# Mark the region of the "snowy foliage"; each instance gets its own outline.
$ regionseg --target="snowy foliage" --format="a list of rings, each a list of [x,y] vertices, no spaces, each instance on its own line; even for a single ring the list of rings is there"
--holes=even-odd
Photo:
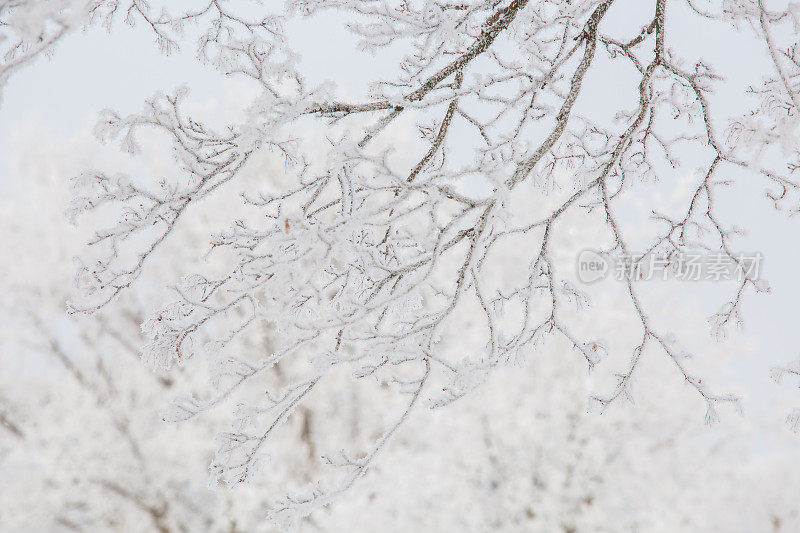
[[[721,254],[745,273],[709,322],[720,339],[741,322],[741,307],[748,293],[769,291],[769,285],[745,269],[735,243],[738,232],[720,213],[719,191],[736,183],[725,176],[734,170],[762,183],[769,203],[793,213],[800,209],[798,125],[800,121],[800,8],[796,2],[708,1],[523,0],[455,2],[439,0],[293,0],[282,5],[211,0],[178,14],[136,1],[83,4],[12,2],[0,19],[19,33],[21,42],[53,43],[45,32],[96,20],[143,21],[164,53],[175,52],[193,30],[198,60],[256,89],[243,120],[212,124],[189,114],[189,89],[166,90],[148,99],[139,113],[102,112],[95,134],[135,158],[148,159],[141,138],[156,138],[171,148],[175,169],[162,177],[90,170],[75,177],[70,217],[96,225],[75,277],[78,293],[68,304],[74,314],[112,311],[136,286],[193,211],[207,210],[217,196],[235,187],[241,203],[195,252],[208,262],[163,282],[172,296],[142,322],[144,362],[156,371],[206,366],[210,384],[193,394],[179,396],[162,415],[165,420],[184,422],[223,411],[229,428],[220,428],[211,477],[232,486],[257,481],[283,426],[297,414],[325,408],[324,392],[370,383],[391,397],[371,442],[356,449],[341,441],[336,453],[319,452],[337,475],[275,500],[269,514],[290,523],[327,504],[368,472],[389,442],[420,407],[441,409],[473,393],[501,368],[524,362],[549,342],[564,342],[587,368],[614,377],[609,391],[591,394],[590,403],[602,412],[621,398],[633,398],[632,387],[645,355],[658,353],[673,367],[675,384],[686,384],[704,404],[707,422],[717,421],[724,406],[740,407],[740,397],[696,374],[681,345],[656,318],[656,306],[633,277],[625,279],[625,313],[636,322],[637,338],[624,348],[629,363],[620,369],[603,334],[586,332],[579,310],[589,304],[570,269],[555,256],[568,245],[575,218],[590,226],[595,247],[607,253],[642,254],[639,263],[661,256],[673,267],[682,253],[699,249]],[[331,12],[344,19],[362,51],[396,59],[389,76],[375,77],[365,93],[352,97],[331,81],[314,82],[292,47],[292,29]],[[725,108],[713,96],[726,74],[702,59],[704,50],[685,52],[673,21],[680,17],[699,26],[728,24],[730,36],[763,47],[763,71],[748,74],[754,107]],[[625,209],[644,182],[678,183],[695,166],[703,167],[682,193],[682,209],[668,210],[653,199],[641,198],[657,223],[645,236]],[[39,52],[22,43],[5,70]],[[475,342],[460,344],[466,321],[477,316]],[[281,170],[259,183],[242,176],[267,168]],[[411,126],[420,138],[403,146],[398,140]]]
[[[730,239],[734,232],[717,217],[713,200],[722,166],[748,167],[779,192],[769,192],[775,202],[797,202],[791,164],[774,170],[743,153],[754,144],[764,151],[778,144],[784,155],[796,156],[797,83],[792,43],[776,43],[772,27],[791,23],[795,9],[779,12],[722,3],[719,18],[754,28],[769,52],[775,70],[759,92],[761,107],[727,126],[713,114],[708,97],[720,75],[701,61],[690,67],[670,49],[666,1],[654,1],[650,20],[609,35],[602,31],[604,18],[626,15],[610,1],[528,3],[516,0],[509,3],[452,5],[435,2],[294,2],[291,10],[305,16],[333,8],[370,18],[349,26],[369,51],[404,40],[411,45],[395,78],[375,81],[363,102],[337,100],[335,89],[310,85],[290,59],[279,23],[268,27],[240,23],[238,31],[214,36],[221,54],[212,62],[227,74],[242,74],[264,90],[250,105],[247,121],[216,132],[182,113],[186,90],[155,96],[140,114],[122,117],[109,110],[100,121],[97,134],[135,154],[139,129],[155,129],[169,135],[180,172],[154,188],[142,188],[132,177],[89,173],[77,178],[75,212],[115,203],[120,219],[89,242],[98,254],[82,266],[78,278],[82,298],[73,304],[74,311],[99,310],[134,283],[150,258],[187,209],[235,178],[255,153],[267,150],[284,159],[289,186],[278,193],[244,190],[243,201],[261,212],[261,219],[238,219],[212,237],[210,254],[224,254],[230,268],[215,276],[198,273],[185,276],[173,287],[178,297],[144,322],[144,361],[156,369],[187,362],[200,353],[212,362],[216,392],[207,398],[181,398],[164,416],[172,421],[189,419],[254,385],[280,361],[304,355],[311,364],[290,385],[237,408],[231,431],[221,434],[213,474],[231,485],[248,481],[261,464],[268,439],[337,367],[348,366],[356,379],[388,379],[408,399],[371,448],[357,458],[344,453],[328,461],[344,471],[338,483],[279,501],[274,511],[304,514],[354,483],[418,403],[441,407],[475,389],[495,367],[520,358],[545,335],[565,337],[592,368],[603,345],[596,339],[579,337],[562,317],[562,307],[576,294],[550,257],[563,215],[573,209],[603,212],[611,251],[629,252],[631,246],[616,205],[621,194],[639,182],[663,177],[678,164],[676,152],[692,148],[707,155],[707,169],[679,218],[652,210],[665,226],[646,249],[671,258],[691,247],[717,249],[737,261]],[[628,367],[611,394],[594,398],[603,407],[629,393],[629,383],[645,350],[659,347],[707,404],[709,421],[717,420],[717,404],[738,401],[734,395],[714,392],[688,369],[682,357],[651,318],[632,279],[627,280],[629,300],[643,330]],[[620,109],[608,125],[577,109],[585,78],[600,53],[627,65],[636,78],[637,105]],[[485,338],[457,360],[446,360],[438,353],[443,334],[458,325],[453,315],[477,302],[484,317]],[[429,146],[412,165],[378,142],[402,115],[414,116]],[[529,257],[513,258],[529,272],[525,282],[504,292],[491,265],[500,242],[523,235],[528,243]],[[255,360],[232,353],[228,344],[263,322],[271,325],[282,343],[271,355]],[[514,202],[524,181],[559,196],[550,208],[526,220]],[[718,333],[739,319],[739,307],[746,290],[767,291],[765,283],[745,275],[734,295],[711,320]],[[317,155],[297,128],[327,128],[327,150]],[[448,139],[458,127],[473,159],[448,156]],[[483,180],[489,194],[476,194],[463,186],[469,178]]]

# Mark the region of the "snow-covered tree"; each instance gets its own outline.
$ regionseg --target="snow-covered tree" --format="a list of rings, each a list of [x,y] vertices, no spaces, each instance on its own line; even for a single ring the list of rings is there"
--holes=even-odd
[[[141,112],[128,115],[105,109],[95,131],[102,141],[116,142],[134,159],[130,170],[89,170],[75,177],[70,215],[96,229],[81,260],[70,310],[77,315],[115,312],[150,277],[171,288],[172,298],[151,297],[161,308],[144,319],[143,362],[162,373],[178,364],[189,377],[194,393],[179,395],[162,416],[169,421],[232,419],[219,437],[211,475],[230,486],[256,481],[269,454],[273,470],[291,437],[282,432],[287,420],[314,420],[305,426],[323,442],[305,446],[334,469],[304,490],[276,499],[270,516],[291,521],[328,503],[363,477],[414,413],[425,406],[441,410],[474,394],[502,368],[542,355],[546,343],[563,343],[609,387],[589,392],[592,406],[604,412],[620,398],[631,398],[645,358],[662,357],[673,371],[657,380],[689,385],[711,423],[725,406],[742,407],[740,398],[687,357],[689,339],[674,339],[659,307],[661,295],[641,281],[640,271],[657,263],[664,273],[683,268],[685,255],[702,252],[736,274],[733,290],[709,321],[720,339],[739,323],[745,296],[770,289],[737,245],[736,221],[722,214],[722,190],[757,179],[775,209],[798,210],[800,62],[797,40],[800,8],[796,2],[709,0],[582,0],[455,2],[436,0],[291,0],[284,5],[210,0],[177,13],[140,2],[96,2],[85,8],[89,22],[102,12],[110,28],[118,15],[143,24],[165,53],[192,42],[199,61],[246,85],[252,96],[242,119],[192,113],[188,87],[164,91],[148,99]],[[364,63],[368,87],[349,82],[350,71],[328,81],[304,69],[298,50],[307,45],[302,28],[328,16],[329,27],[342,20],[372,59]],[[620,288],[626,303],[610,298],[617,329],[581,310],[598,291],[578,285],[574,262],[581,247],[629,260]],[[0,20],[19,31],[33,20],[54,20],[80,5],[54,4],[38,19],[32,3],[13,2]],[[736,75],[716,50],[720,45],[760,47],[758,67]],[[188,225],[210,211],[217,227],[204,245],[186,235]],[[178,277],[154,266],[177,251],[207,262],[188,261]],[[140,167],[169,145],[173,167],[150,175]],[[667,188],[676,203],[642,193],[653,180]],[[218,197],[240,192],[240,202],[219,210]],[[35,40],[55,23],[45,22],[24,35]],[[725,78],[735,98],[716,95]],[[344,390],[346,409],[331,409]],[[206,366],[209,385],[197,384]]]
[[[2,227],[8,230],[2,262],[6,288],[0,301],[4,319],[0,333],[3,356],[0,360],[0,410],[2,421],[0,439],[0,500],[4,501],[0,517],[0,531],[225,531],[258,530],[260,496],[243,494],[234,502],[223,492],[209,492],[203,469],[187,468],[187,464],[208,462],[213,428],[208,426],[174,427],[163,424],[156,412],[166,396],[186,382],[182,375],[157,375],[142,367],[139,358],[141,307],[136,298],[129,298],[116,310],[88,320],[66,320],[63,309],[71,277],[70,256],[80,243],[79,234],[63,222],[63,204],[68,189],[53,170],[29,164],[23,169],[31,179],[26,188],[30,204],[3,206]]]
[[[12,319],[3,325],[2,394],[0,401],[0,497],[6,504],[0,514],[0,530],[157,531],[272,531],[274,526],[262,518],[270,498],[321,474],[316,456],[337,441],[367,447],[379,426],[386,393],[354,387],[322,390],[323,402],[301,412],[290,423],[290,432],[270,445],[275,458],[253,485],[232,492],[207,490],[202,464],[209,461],[209,439],[225,418],[224,410],[179,427],[162,423],[155,414],[165,399],[183,387],[202,387],[202,381],[188,372],[151,373],[138,362],[140,307],[159,276],[191,258],[173,250],[154,275],[141,280],[139,287],[94,317],[63,317],[70,253],[79,246],[79,234],[61,221],[58,207],[66,193],[58,170],[26,163],[28,205],[7,206],[0,216],[11,237],[6,241],[4,313]],[[792,499],[780,495],[793,487],[783,482],[773,494],[776,475],[746,450],[739,449],[723,431],[700,443],[692,426],[698,422],[692,397],[666,383],[648,386],[636,409],[613,409],[601,417],[585,412],[585,399],[593,388],[580,360],[570,356],[570,342],[552,338],[529,364],[498,369],[481,389],[452,405],[409,421],[367,480],[334,505],[309,516],[302,529],[326,531],[489,530],[607,531],[736,530],[744,523],[749,530],[767,530],[777,523],[788,531],[796,525]],[[447,342],[447,350],[465,351],[481,339],[480,314],[467,312],[459,338]],[[203,234],[204,224],[190,224],[186,238]],[[734,515],[726,511],[734,500],[747,510]],[[645,370],[647,376],[660,376],[662,369]],[[620,321],[620,316],[605,318],[607,325]],[[71,143],[63,152],[81,152]]]

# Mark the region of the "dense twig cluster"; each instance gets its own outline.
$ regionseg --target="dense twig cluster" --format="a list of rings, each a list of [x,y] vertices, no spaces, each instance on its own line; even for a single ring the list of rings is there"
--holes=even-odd
[[[250,479],[272,434],[336,367],[348,366],[357,380],[381,375],[408,398],[405,406],[366,453],[357,459],[344,453],[328,461],[346,471],[338,484],[281,500],[273,511],[306,514],[360,477],[423,396],[434,406],[443,406],[474,389],[494,367],[516,359],[546,335],[564,336],[591,368],[605,348],[598,340],[581,338],[563,316],[563,306],[582,297],[552,258],[566,212],[601,212],[612,244],[605,252],[634,252],[619,206],[625,191],[679,167],[679,154],[691,150],[706,165],[680,216],[652,210],[665,229],[653,237],[641,259],[657,254],[672,264],[681,252],[698,248],[718,251],[733,261],[740,261],[731,239],[736,232],[721,220],[713,204],[724,166],[744,168],[765,181],[776,207],[797,204],[796,157],[800,68],[797,44],[785,38],[785,24],[799,24],[796,7],[774,12],[755,2],[653,1],[649,19],[610,34],[603,31],[606,20],[626,21],[628,4],[611,0],[486,2],[319,0],[290,3],[302,15],[336,9],[354,14],[351,28],[367,51],[402,42],[411,44],[395,79],[376,80],[365,102],[341,101],[330,87],[310,87],[292,59],[278,14],[250,22],[232,15],[217,0],[180,18],[150,17],[136,1],[129,8],[145,18],[162,41],[171,42],[162,31],[186,20],[210,20],[211,30],[201,42],[201,55],[229,74],[241,74],[263,88],[244,121],[217,132],[183,114],[184,91],[151,99],[142,113],[124,118],[107,111],[97,132],[135,153],[137,129],[153,128],[168,135],[182,173],[151,188],[131,177],[89,172],[78,179],[74,214],[113,203],[120,218],[89,243],[99,254],[80,268],[78,281],[83,297],[72,310],[94,312],[130,286],[188,208],[237,178],[256,152],[268,150],[282,155],[293,186],[277,194],[246,191],[242,200],[261,217],[237,220],[211,239],[211,252],[232,261],[225,275],[190,274],[174,287],[178,298],[145,321],[145,361],[157,368],[185,362],[201,352],[217,363],[217,395],[208,399],[185,398],[175,403],[166,418],[183,421],[252,387],[278,362],[309,356],[311,363],[294,384],[239,407],[232,430],[222,435],[213,474],[233,485]],[[759,36],[772,63],[769,78],[753,90],[762,104],[728,123],[713,114],[710,94],[721,75],[701,61],[689,66],[670,49],[669,9],[691,8],[695,16],[747,26]],[[659,349],[708,406],[707,420],[714,421],[718,404],[739,402],[734,395],[715,393],[695,374],[650,314],[633,277],[625,280],[631,311],[641,325],[641,337],[613,392],[593,398],[602,408],[629,394],[630,382],[646,349]],[[613,124],[604,124],[579,106],[593,88],[585,80],[600,56],[628,67],[637,100],[634,109],[620,109]],[[486,341],[461,361],[443,358],[437,346],[458,313],[472,304],[482,311]],[[527,281],[509,291],[500,289],[490,267],[501,242],[525,238]],[[391,150],[378,147],[401,118],[418,119],[427,146],[411,164],[398,163]],[[270,324],[283,343],[268,357],[234,356],[227,348],[256,324]],[[745,291],[769,288],[753,275],[744,275],[734,295],[711,320],[718,332],[737,320]],[[526,221],[513,203],[524,181],[552,194],[552,206]],[[296,133],[308,125],[325,130],[329,141],[322,156]],[[456,156],[449,139],[472,151],[472,159]],[[481,195],[464,184],[477,178],[490,190]]]

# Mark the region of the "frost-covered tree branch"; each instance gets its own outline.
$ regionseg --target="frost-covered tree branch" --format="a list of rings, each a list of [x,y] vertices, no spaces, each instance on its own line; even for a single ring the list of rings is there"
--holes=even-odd
[[[798,210],[798,91],[800,80],[797,35],[800,14],[795,3],[769,9],[760,2],[650,1],[645,19],[636,18],[632,2],[605,0],[530,2],[523,0],[484,2],[325,0],[289,2],[287,11],[261,6],[252,17],[236,16],[223,2],[212,1],[182,16],[152,15],[135,1],[127,12],[145,19],[161,43],[171,43],[177,27],[189,20],[211,27],[200,40],[200,59],[259,89],[242,122],[212,128],[187,114],[187,89],[155,95],[140,113],[124,117],[106,110],[97,128],[98,135],[141,157],[137,136],[155,134],[169,143],[177,166],[173,175],[157,178],[91,171],[76,178],[72,216],[90,212],[115,218],[93,236],[76,278],[80,294],[70,305],[74,312],[91,313],[107,307],[133,286],[190,211],[228,187],[241,187],[241,211],[210,239],[207,257],[225,268],[189,273],[172,285],[173,299],[144,322],[144,362],[159,370],[204,359],[214,367],[212,394],[179,398],[164,417],[184,421],[229,402],[238,403],[230,431],[222,433],[212,474],[232,485],[251,480],[280,426],[342,368],[357,381],[375,380],[391,385],[406,402],[389,414],[374,444],[357,457],[345,451],[327,461],[342,472],[338,480],[280,500],[273,513],[304,516],[353,484],[420,403],[440,408],[472,392],[498,367],[522,359],[548,336],[566,340],[589,368],[603,367],[606,342],[583,334],[572,310],[586,301],[552,251],[567,237],[566,218],[582,214],[601,226],[604,253],[635,257],[631,270],[655,258],[676,269],[682,254],[698,250],[717,254],[742,272],[735,290],[710,321],[717,336],[739,321],[747,292],[766,292],[770,287],[747,268],[734,240],[738,232],[718,211],[718,190],[736,183],[721,176],[735,168],[764,184],[767,199],[778,209]],[[393,77],[376,79],[361,99],[349,99],[335,85],[310,83],[296,60],[284,22],[331,11],[346,14],[362,49],[378,53],[390,46],[405,50]],[[683,58],[672,35],[671,12],[680,10],[701,23],[724,21],[764,46],[765,78],[753,77],[751,91],[760,104],[754,109],[718,109],[712,92],[725,75],[703,61]],[[618,383],[608,394],[592,397],[603,408],[631,394],[630,385],[644,356],[657,353],[671,363],[676,383],[686,383],[707,406],[706,420],[713,422],[722,403],[739,405],[738,397],[696,375],[679,344],[658,321],[634,274],[624,280],[628,311],[641,333],[629,350],[630,365],[610,369]],[[632,192],[643,182],[685,175],[684,157],[703,167],[683,192],[685,207],[678,215],[647,204],[660,229],[643,240],[624,213]],[[472,308],[481,315],[482,341],[457,357],[443,355],[444,339],[457,334],[459,317]],[[264,158],[283,163],[280,191],[272,183],[246,184],[241,176]],[[265,323],[276,333],[280,345],[266,354],[241,351],[240,343]],[[422,137],[415,154],[393,151],[393,132],[413,121]],[[619,83],[633,98],[608,113],[596,92]],[[525,275],[505,279],[499,268],[507,259],[504,246],[518,246],[511,267]],[[278,364],[292,367],[293,380],[276,387],[268,378]],[[627,73],[620,80],[601,77],[601,63]],[[531,188],[541,194],[534,206],[526,205]],[[322,132],[322,148],[311,133]]]

